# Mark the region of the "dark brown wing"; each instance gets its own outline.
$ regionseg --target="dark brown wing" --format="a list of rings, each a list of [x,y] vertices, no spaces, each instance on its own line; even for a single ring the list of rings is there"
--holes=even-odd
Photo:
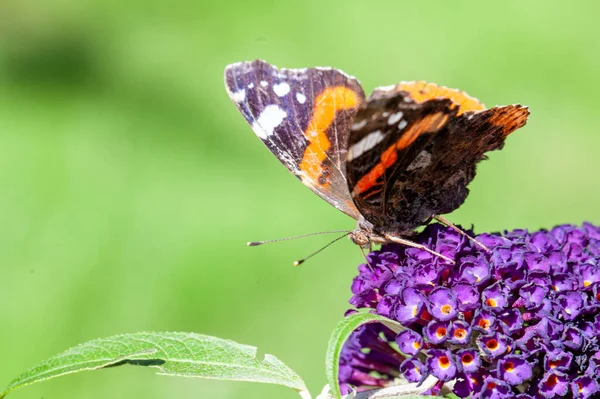
[[[527,108],[519,105],[496,107],[486,110],[483,104],[461,92],[431,84],[417,82],[400,84],[393,88],[378,88],[357,113],[350,138],[346,169],[353,200],[364,218],[380,232],[396,235],[405,234],[422,224],[434,215],[451,212],[463,203],[468,193],[467,185],[474,178],[476,164],[484,158],[484,152],[502,148],[506,136],[526,123],[529,112]]]
[[[230,97],[257,135],[276,157],[309,188],[332,205],[354,218],[358,218],[359,214],[350,196],[345,174],[345,162],[348,137],[353,118],[359,106],[364,100],[364,93],[358,81],[339,70],[330,68],[280,69],[263,61],[258,60],[229,65],[225,70],[225,84]]]

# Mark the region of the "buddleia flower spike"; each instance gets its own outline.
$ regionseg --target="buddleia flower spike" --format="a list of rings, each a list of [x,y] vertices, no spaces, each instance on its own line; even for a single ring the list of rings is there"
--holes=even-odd
[[[419,383],[434,376],[436,382],[422,394],[437,395],[448,389],[461,398],[565,398],[600,399],[600,228],[586,222],[582,226],[562,225],[547,231],[516,230],[499,234],[481,234],[474,237],[490,251],[485,251],[454,229],[435,224],[428,227],[414,239],[456,261],[455,265],[445,262],[425,251],[389,244],[367,255],[370,266],[359,265],[359,274],[353,281],[350,303],[357,308],[365,308],[402,324],[406,329],[397,334],[380,324],[367,324],[356,330],[344,346],[340,363],[339,381],[345,393],[355,388],[359,391],[396,384],[403,381]]]

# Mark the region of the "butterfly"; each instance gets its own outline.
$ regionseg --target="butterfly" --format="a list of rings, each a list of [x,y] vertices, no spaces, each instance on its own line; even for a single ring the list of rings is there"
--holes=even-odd
[[[395,85],[376,88],[367,99],[358,80],[338,69],[318,67],[301,69],[280,69],[262,60],[231,64],[225,68],[225,85],[230,98],[257,135],[274,155],[306,186],[330,204],[357,221],[357,228],[349,234],[349,239],[362,247],[375,243],[395,242],[424,249],[447,260],[444,256],[408,239],[415,229],[434,218],[451,225],[442,215],[457,209],[465,200],[469,191],[466,186],[474,179],[477,163],[484,159],[487,151],[501,149],[507,136],[525,124],[529,115],[528,107],[520,105],[499,106],[487,109],[481,102],[461,91],[421,81],[399,83]]]

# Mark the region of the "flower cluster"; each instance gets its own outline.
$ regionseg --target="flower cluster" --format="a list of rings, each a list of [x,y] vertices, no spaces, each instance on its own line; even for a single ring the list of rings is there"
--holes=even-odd
[[[413,239],[456,261],[454,265],[423,250],[390,244],[367,255],[367,263],[359,266],[359,275],[353,280],[351,304],[357,308],[365,308],[399,322],[405,329],[397,335],[377,324],[368,324],[355,331],[343,348],[339,379],[346,392],[351,386],[363,389],[384,386],[402,377],[409,382],[419,383],[432,376],[438,382],[425,393],[435,395],[448,388],[461,398],[600,398],[600,228],[587,223],[580,227],[566,225],[535,232],[517,230],[503,234],[481,234],[475,239],[487,247],[487,252],[453,230],[439,225],[431,225]]]

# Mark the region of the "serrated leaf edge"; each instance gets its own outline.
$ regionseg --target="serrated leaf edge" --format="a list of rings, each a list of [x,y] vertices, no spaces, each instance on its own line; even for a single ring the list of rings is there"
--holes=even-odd
[[[265,354],[262,359],[257,358],[258,348],[253,346],[238,343],[234,341],[201,334],[181,332],[140,332],[129,334],[123,334],[91,340],[72,347],[60,353],[49,358],[26,371],[10,382],[4,391],[0,393],[0,399],[4,398],[10,393],[16,390],[32,384],[63,376],[85,371],[92,371],[110,367],[127,360],[155,360],[147,358],[148,355],[161,352],[167,354],[164,350],[157,348],[135,352],[114,358],[100,358],[88,361],[91,363],[99,363],[99,364],[78,369],[61,372],[59,368],[49,370],[32,377],[22,378],[36,369],[51,361],[67,355],[72,355],[76,351],[97,342],[112,342],[122,344],[118,339],[131,339],[135,340],[148,335],[161,339],[176,339],[172,335],[180,335],[197,339],[215,340],[221,344],[238,346],[245,355],[253,358],[257,361],[270,367],[275,370],[266,370],[244,365],[236,366],[240,369],[255,369],[266,375],[272,375],[287,384],[280,384],[291,388],[305,394],[308,392],[304,382],[296,372],[287,366],[274,355]],[[209,377],[184,373],[170,372],[159,365],[147,365],[146,367],[158,369],[157,375],[210,379],[219,379],[233,381],[240,381],[259,382],[277,384],[276,382],[264,381],[257,381],[247,378],[229,378]],[[228,363],[210,362],[203,362],[196,360],[190,360],[189,363],[212,365],[220,365],[237,368]],[[163,360],[159,356],[155,359],[178,363],[184,363],[184,360],[173,360],[165,356]],[[155,345],[154,342],[140,339],[148,344]],[[278,373],[278,370],[287,370],[287,374]],[[74,363],[63,368],[68,368],[78,365]],[[54,375],[43,375],[58,372]],[[80,362],[84,364],[89,362]]]

